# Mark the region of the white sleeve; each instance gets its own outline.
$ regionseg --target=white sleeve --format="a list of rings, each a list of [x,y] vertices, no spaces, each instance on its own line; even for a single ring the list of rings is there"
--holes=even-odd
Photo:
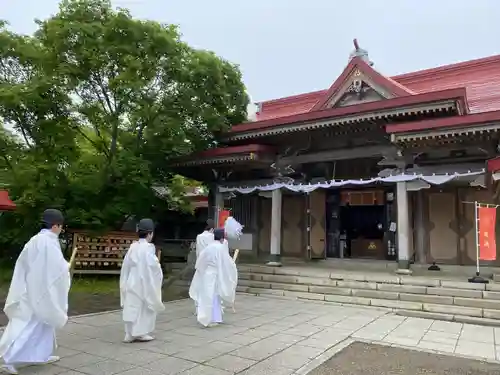
[[[135,244],[132,244],[126,254],[123,260],[122,265],[120,272],[120,278],[119,282],[120,292],[120,304],[123,309],[124,306],[126,296],[127,282],[127,281],[129,277],[130,269],[129,253],[134,245]]]
[[[143,284],[143,297],[149,308],[156,312],[161,312],[165,309],[162,299],[162,291],[163,273],[159,262],[154,252],[145,252],[144,256],[146,257],[145,261],[142,264],[142,269],[141,276]]]
[[[217,272],[218,281],[217,285],[218,289],[218,293],[222,300],[226,302],[231,305],[234,304],[237,283],[238,281],[238,273],[237,268],[235,263],[229,254],[227,245],[223,244],[223,246],[220,246],[217,255],[217,262],[218,274]]]
[[[196,256],[198,259],[201,250],[201,246],[200,242],[201,238],[200,240],[201,235],[197,235],[196,240]]]
[[[52,240],[44,236],[40,236],[33,244],[29,256],[30,269],[27,273],[26,278],[28,288],[27,293],[30,304],[36,317],[41,321],[53,327],[60,328],[64,326],[67,322],[68,296],[70,285],[70,274],[68,264],[63,256],[58,242]]]

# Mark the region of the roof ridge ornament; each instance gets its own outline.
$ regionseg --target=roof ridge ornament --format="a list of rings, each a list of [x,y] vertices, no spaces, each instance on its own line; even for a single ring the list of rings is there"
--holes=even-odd
[[[354,37],[353,42],[355,48],[354,51],[350,54],[349,58],[349,62],[354,58],[359,57],[370,66],[373,66],[374,62],[370,61],[368,54],[368,51],[361,48],[359,46],[358,42],[356,38],[355,39]]]
[[[246,108],[246,118],[247,122],[253,122],[258,120],[258,114],[260,111],[260,106],[252,101],[252,97],[246,91],[249,101]]]

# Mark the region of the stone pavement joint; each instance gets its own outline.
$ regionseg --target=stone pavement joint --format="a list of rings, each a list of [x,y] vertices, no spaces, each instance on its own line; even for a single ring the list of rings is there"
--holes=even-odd
[[[61,361],[55,364],[22,369],[22,374],[71,375],[83,374],[94,375],[199,375],[229,375],[233,374],[254,375],[304,375],[353,342],[358,341],[496,362],[500,359],[500,328],[401,316],[370,307],[352,306],[338,306],[314,301],[290,300],[242,295],[238,295],[238,311],[225,313],[225,324],[207,329],[198,325],[193,314],[193,303],[189,299],[167,303],[165,312],[158,316],[155,342],[127,344],[122,343],[123,329],[120,312],[74,317],[58,335],[58,348],[56,354],[61,355]]]

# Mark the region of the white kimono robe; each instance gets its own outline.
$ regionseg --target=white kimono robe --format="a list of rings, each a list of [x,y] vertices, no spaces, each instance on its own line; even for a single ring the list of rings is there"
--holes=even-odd
[[[155,246],[144,239],[140,239],[131,245],[124,259],[121,270],[120,279],[120,284],[121,306],[123,310],[122,316],[125,323],[126,332],[134,338],[146,335],[154,331],[157,314],[165,309],[162,299],[162,290],[163,274],[161,266],[155,252]]]
[[[0,356],[8,365],[42,363],[47,362],[56,346],[55,339],[55,330],[63,327],[67,323],[68,295],[71,281],[68,262],[63,257],[57,235],[49,230],[45,229],[32,238],[24,247],[17,260],[4,310],[9,322],[0,341]]]
[[[204,231],[203,233],[199,234],[196,238],[196,257],[198,258],[200,254],[203,250],[204,249],[213,242],[214,242],[214,235],[212,232],[208,231]]]
[[[221,301],[230,306],[234,304],[235,294],[238,277],[237,267],[235,263],[229,254],[227,243],[223,243],[215,241],[204,249],[197,260],[195,274],[192,281],[189,292],[190,297],[197,303],[197,319],[199,323],[205,326],[222,320],[222,314]]]

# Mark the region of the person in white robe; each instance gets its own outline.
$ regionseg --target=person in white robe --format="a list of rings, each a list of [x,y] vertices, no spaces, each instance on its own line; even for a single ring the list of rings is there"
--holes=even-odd
[[[206,327],[216,325],[223,322],[223,311],[221,303],[232,306],[234,302],[238,275],[235,263],[229,253],[225,236],[224,229],[216,229],[214,232],[214,242],[205,248],[196,262],[195,270],[195,275],[191,284],[189,292],[190,297],[197,303],[197,319],[200,324]]]
[[[203,232],[196,236],[196,259],[198,259],[201,252],[209,245],[214,242],[214,237],[213,233],[214,229],[214,222],[211,218],[206,221],[206,226]],[[195,301],[195,310],[194,314],[196,315],[197,306]]]
[[[155,246],[151,242],[154,235],[154,222],[150,219],[142,219],[138,224],[138,230],[139,240],[132,243],[123,261],[120,276],[120,288],[122,315],[125,326],[125,335],[124,342],[129,343],[136,341],[145,342],[155,340],[151,334],[155,328],[157,314],[165,309],[162,299],[162,292],[163,272],[155,251]]]
[[[214,237],[213,233],[214,229],[214,222],[212,219],[208,219],[206,223],[206,226],[203,232],[196,237],[196,257],[198,258],[200,253],[210,244],[214,241]]]
[[[4,360],[3,370],[10,374],[17,374],[20,366],[52,363],[60,359],[52,354],[56,347],[56,329],[61,329],[68,321],[68,295],[71,281],[70,276],[69,263],[64,259],[58,238],[63,226],[64,218],[59,210],[49,209],[44,211],[42,218],[43,229],[29,240],[21,252],[16,262],[13,275],[4,310],[9,322],[0,340],[0,357]]]

